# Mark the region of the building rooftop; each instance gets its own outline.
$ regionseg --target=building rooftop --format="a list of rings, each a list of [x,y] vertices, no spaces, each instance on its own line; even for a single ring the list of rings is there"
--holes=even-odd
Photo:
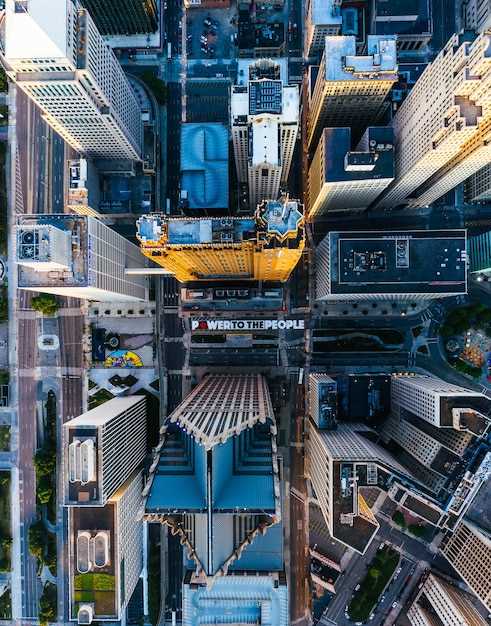
[[[284,85],[288,85],[288,63],[286,58],[278,58],[270,59],[260,58],[256,59],[242,58],[237,59],[237,84],[240,86],[247,86],[248,82],[252,80],[260,80],[264,78],[271,80],[280,80]]]
[[[228,208],[228,130],[224,124],[214,123],[189,123],[181,125],[181,193],[186,190],[189,209],[215,209]]]
[[[260,422],[264,424],[268,420],[273,419],[273,411],[266,382],[261,375],[237,374],[239,375],[209,375],[196,387],[191,392],[179,406],[169,417],[169,421],[178,423],[182,428],[208,449],[219,443],[226,441],[230,436],[239,434],[243,430],[249,428]]]
[[[467,293],[466,268],[466,230],[440,230],[438,231],[330,232],[330,293],[335,294],[364,293],[368,294],[429,293]],[[432,259],[432,263],[428,263],[428,259]]]
[[[116,504],[110,501],[103,507],[74,507],[70,509],[70,516],[71,526],[69,534],[69,571],[71,592],[70,599],[71,618],[77,620],[78,609],[82,604],[93,603],[94,619],[107,618],[118,619],[119,612],[118,593],[120,585],[119,577],[120,569],[117,559],[116,541],[115,532],[117,523],[116,516]],[[106,546],[107,553],[103,559],[104,565],[96,567],[89,563],[89,570],[85,569],[84,555],[87,550],[92,552],[90,543],[96,548],[96,540],[101,539],[102,533],[107,537]],[[97,578],[104,578],[103,590],[99,590]]]
[[[28,215],[17,218],[17,254],[19,287],[49,286],[84,287],[89,285],[88,246],[88,217],[70,214]],[[52,269],[44,264],[47,260],[48,252],[43,253],[43,248],[54,249],[59,267]],[[61,250],[65,250],[65,263],[61,263]],[[60,244],[65,242],[64,236],[68,236],[69,243],[62,248]],[[54,246],[49,240],[54,238]],[[31,252],[33,261],[29,263]]]
[[[389,0],[375,0],[374,7],[374,14],[373,18],[375,25],[374,34],[379,35],[413,35],[426,34],[431,35],[432,29],[431,9],[429,0]]]
[[[341,26],[342,22],[342,17],[340,7],[334,0],[311,0],[311,20],[313,25],[337,25]]]
[[[206,621],[212,620],[216,623],[232,626],[240,624],[262,624],[266,626],[289,626],[288,593],[286,583],[277,584],[277,577],[268,576],[246,575],[239,575],[230,575],[219,578],[211,588],[201,585],[192,585],[190,579],[190,575],[184,580],[183,595],[183,615],[182,622],[183,626],[198,626]]]
[[[325,165],[324,174],[325,183],[360,180],[394,179],[394,162],[393,131],[391,127],[371,127],[366,130],[367,138],[367,145],[359,144],[356,150],[351,150],[351,128],[324,128],[322,138],[324,142],[324,161]]]
[[[5,4],[6,14],[5,55],[7,59],[62,59],[70,56],[67,22],[68,10],[71,4],[65,0],[49,0],[48,7],[46,0],[29,0],[27,11],[27,2],[19,2],[15,0],[6,0]],[[53,15],[57,15],[57,19],[53,19]]]
[[[249,115],[256,115],[266,113],[281,115],[282,111],[282,102],[283,86],[281,80],[272,80],[264,78],[260,80],[251,80],[249,83]]]
[[[116,397],[99,406],[84,413],[77,417],[65,422],[64,426],[70,428],[89,428],[102,426],[115,417],[144,400],[144,396],[126,396],[124,397]]]
[[[254,242],[258,239],[273,240],[282,242],[288,239],[303,237],[303,209],[297,201],[285,197],[279,200],[266,200],[258,207],[254,216],[246,217],[196,218],[169,218],[160,214],[151,214],[140,217],[137,222],[137,237],[144,247],[161,246],[192,246],[209,244],[220,246],[234,244],[240,244],[246,241]]]
[[[485,480],[474,497],[465,515],[465,519],[484,531],[491,537],[491,513],[490,500],[491,496],[489,480]]]
[[[367,55],[356,55],[356,36],[326,36],[324,57],[325,61],[325,79],[329,81],[344,80],[342,81],[371,79],[380,80],[389,80],[393,82],[397,77],[396,36],[385,36],[369,35],[367,39]]]

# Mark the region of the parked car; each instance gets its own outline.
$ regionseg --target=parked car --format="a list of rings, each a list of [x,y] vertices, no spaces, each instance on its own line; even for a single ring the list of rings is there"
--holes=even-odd
[[[392,608],[397,608],[398,604],[398,603],[396,600],[394,603],[393,601]]]

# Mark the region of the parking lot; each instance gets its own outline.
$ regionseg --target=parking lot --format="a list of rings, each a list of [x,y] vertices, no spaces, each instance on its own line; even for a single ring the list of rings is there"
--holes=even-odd
[[[221,9],[199,9],[195,8],[187,11],[187,56],[192,59],[206,59],[235,58],[237,49],[235,44],[236,34],[237,15],[235,7],[225,11]]]

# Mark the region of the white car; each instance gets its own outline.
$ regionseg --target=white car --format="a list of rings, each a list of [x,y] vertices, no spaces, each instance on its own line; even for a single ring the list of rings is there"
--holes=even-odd
[[[397,608],[398,606],[398,602],[396,601],[397,602],[393,602],[392,607],[393,608]]]
[[[354,589],[355,592],[359,590],[360,588],[360,584],[357,584],[355,588]]]
[[[372,613],[369,618],[369,621],[372,621],[374,619],[375,615],[375,613]]]

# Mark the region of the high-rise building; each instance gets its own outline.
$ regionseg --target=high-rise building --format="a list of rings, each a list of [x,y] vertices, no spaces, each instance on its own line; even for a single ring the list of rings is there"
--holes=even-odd
[[[123,482],[127,480],[141,464],[146,454],[146,400],[144,396],[129,396],[113,399],[63,424],[64,504],[74,506],[104,506]]]
[[[467,293],[466,230],[425,231],[330,232],[318,246],[316,252],[316,297],[321,300],[414,299],[429,299]]]
[[[447,535],[441,545],[441,552],[487,609],[491,612],[491,524],[489,504],[489,479],[483,483],[463,517]]]
[[[250,207],[254,208],[265,199],[276,199],[280,191],[280,185],[287,181],[298,131],[299,117],[299,90],[297,85],[286,85],[284,78],[277,78],[280,66],[273,61],[264,59],[251,62],[248,69],[249,77],[247,84],[233,86],[231,97],[231,122],[233,146],[238,179],[240,183],[248,183]]]
[[[435,59],[425,70],[397,112],[393,120],[396,161],[396,178],[375,206],[393,208],[402,204],[417,207],[428,205],[474,174],[491,160],[491,143],[488,139],[491,108],[488,97],[491,87],[491,58],[488,53],[491,42],[491,34],[477,35],[468,31],[452,37]]]
[[[148,279],[144,276],[126,274],[126,268],[145,268],[145,260],[136,246],[94,217],[85,215],[67,214],[37,214],[20,216],[17,221],[16,258],[18,270],[18,287],[23,289],[99,301],[143,301],[148,299]]]
[[[332,211],[357,210],[364,210],[378,197],[394,178],[393,132],[390,127],[369,127],[355,150],[351,150],[351,128],[324,128],[318,146],[309,169],[308,188],[309,202],[308,213],[310,219]]]
[[[480,273],[487,274],[491,273],[491,231],[482,234],[469,237],[469,267],[471,274]]]
[[[356,38],[352,36],[326,36],[325,41],[325,48],[317,75],[309,109],[307,138],[309,150],[314,151],[323,129],[327,127],[351,127],[353,134],[352,139],[356,144],[367,127],[377,122],[382,111],[384,102],[391,88],[397,80],[396,37],[368,35],[367,40],[367,55],[361,56],[356,54]]]
[[[137,237],[140,242],[142,254],[173,273],[179,281],[234,279],[245,279],[286,281],[302,255],[305,241],[303,207],[296,201],[283,198],[277,201],[266,201],[259,205],[254,216],[217,218],[171,218],[155,214],[141,216],[137,223]]]
[[[407,613],[408,618],[412,626],[433,626],[437,624],[471,626],[484,626],[488,623],[480,614],[471,600],[469,595],[460,589],[431,572],[420,589]]]
[[[431,39],[433,31],[432,6],[430,0],[402,0],[398,2],[388,2],[384,0],[371,0],[371,16],[372,24],[369,32],[382,36],[397,35],[397,53],[405,58],[419,52],[427,46]]]
[[[110,47],[105,43],[86,9],[81,8],[71,0],[31,0],[27,1],[7,0],[4,57],[9,75],[19,88],[39,106],[47,123],[78,153],[100,157],[139,160],[141,155],[142,123],[139,103],[119,63]]]
[[[84,7],[88,10],[98,29],[102,35],[127,35],[152,33],[156,31],[158,27],[158,12],[156,0],[81,0]]]
[[[342,0],[308,0],[306,9],[304,53],[307,57],[322,50],[324,45],[326,36],[339,35],[341,30],[342,22],[341,8]]]
[[[461,10],[464,21],[465,28],[479,32],[486,32],[491,26],[491,0],[461,0]]]
[[[256,622],[267,609],[270,626],[286,626],[288,622],[288,607],[283,558],[283,530],[281,520],[281,490],[279,480],[275,420],[265,377],[258,374],[207,375],[168,417],[161,431],[162,436],[144,493],[146,497],[144,518],[149,522],[157,522],[168,525],[179,537],[188,554],[188,567],[183,586],[183,623],[196,625],[205,614],[221,615],[220,623],[229,624],[243,623],[245,614]]]
[[[464,388],[432,376],[416,374],[417,375],[398,375],[392,377],[391,390],[393,402],[431,424],[439,428],[446,428],[466,432],[479,437],[483,436],[487,431],[491,422],[491,402],[485,395]]]
[[[464,190],[464,195],[467,202],[491,202],[491,165],[485,165],[485,166],[472,175],[465,181]]]
[[[69,620],[82,624],[113,622],[120,620],[125,624],[125,614],[126,608],[141,575],[143,564],[143,526],[140,514],[142,503],[142,490],[143,486],[141,471],[137,471],[125,481],[120,481],[120,485],[103,507],[81,506],[70,507],[68,511],[68,572]],[[111,454],[117,457],[118,451],[111,448]]]
[[[363,488],[373,486],[388,489],[393,481],[400,478],[406,482],[411,479],[416,483],[409,471],[405,468],[388,452],[384,448],[373,441],[375,434],[371,429],[362,424],[339,424],[335,430],[323,430],[310,421],[306,455],[308,475],[331,536],[359,553],[364,553],[370,544],[379,527],[379,523],[367,503],[363,495]]]
[[[320,373],[311,373],[309,376],[309,412],[310,416],[318,428],[328,429],[336,427],[337,411],[337,383],[329,375]]]

